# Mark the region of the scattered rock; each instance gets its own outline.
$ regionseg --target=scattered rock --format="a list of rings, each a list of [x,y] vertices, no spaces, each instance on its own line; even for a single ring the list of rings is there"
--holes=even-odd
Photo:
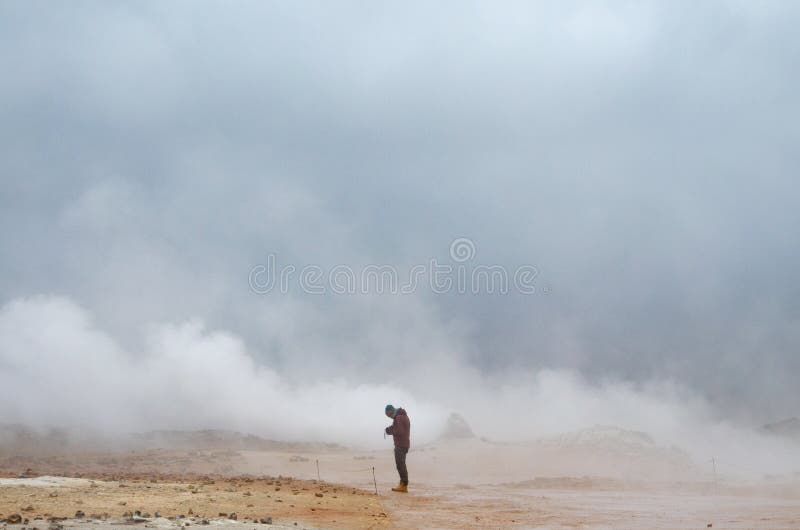
[[[264,518],[262,518],[258,521],[262,524],[272,524],[272,517],[268,517]]]
[[[321,497],[320,498],[324,496],[323,493],[315,493],[316,498],[317,497]]]
[[[75,518],[81,518],[85,517],[85,513],[81,510],[79,510],[75,512]]]
[[[6,522],[10,524],[18,524],[22,523],[22,518],[20,514],[11,514],[6,518]]]

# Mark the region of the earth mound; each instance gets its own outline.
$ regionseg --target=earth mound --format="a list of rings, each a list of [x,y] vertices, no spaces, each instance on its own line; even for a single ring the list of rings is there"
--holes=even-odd
[[[440,438],[444,440],[467,439],[472,439],[476,437],[471,428],[464,418],[459,414],[454,412],[450,414],[445,424],[445,426]]]

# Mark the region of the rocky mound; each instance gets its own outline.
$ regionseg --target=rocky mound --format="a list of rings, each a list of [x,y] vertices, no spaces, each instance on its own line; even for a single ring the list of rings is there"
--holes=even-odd
[[[461,415],[454,412],[450,414],[445,424],[445,426],[440,438],[444,440],[465,439],[470,439],[475,438],[475,435],[467,422]]]
[[[576,446],[651,447],[656,446],[655,442],[649,434],[640,431],[628,430],[616,426],[602,425],[597,425],[589,428],[565,433],[549,439],[563,446]]]
[[[687,452],[677,447],[668,447],[657,444],[649,434],[639,431],[624,429],[616,426],[602,425],[597,425],[592,427],[549,437],[542,438],[537,442],[541,445],[591,453],[591,454],[632,458],[650,458],[672,462],[674,464],[687,465],[692,461]]]

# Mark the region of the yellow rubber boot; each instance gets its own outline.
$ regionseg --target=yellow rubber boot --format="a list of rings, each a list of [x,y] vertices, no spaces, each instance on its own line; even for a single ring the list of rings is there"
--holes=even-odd
[[[398,484],[398,486],[392,488],[392,491],[399,492],[407,493],[408,489],[407,484],[403,484],[402,482]]]

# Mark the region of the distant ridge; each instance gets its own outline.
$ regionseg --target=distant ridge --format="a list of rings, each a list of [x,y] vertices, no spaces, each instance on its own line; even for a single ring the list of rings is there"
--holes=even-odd
[[[763,430],[771,434],[792,439],[796,441],[800,441],[800,419],[793,417],[776,422],[766,424],[763,426]]]

